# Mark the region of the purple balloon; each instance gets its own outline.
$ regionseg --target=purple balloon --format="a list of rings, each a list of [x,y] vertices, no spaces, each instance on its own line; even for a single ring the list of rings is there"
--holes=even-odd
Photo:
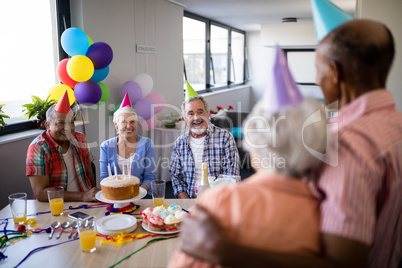
[[[96,69],[102,69],[108,66],[111,62],[113,58],[113,52],[110,46],[107,44],[103,42],[96,42],[91,45],[88,49],[86,56],[93,62],[95,70]]]
[[[102,96],[102,90],[99,84],[93,81],[89,80],[85,82],[81,82],[77,84],[74,90],[75,98],[76,96],[77,101],[84,105],[89,106],[98,103]]]
[[[153,102],[149,99],[144,98],[139,100],[135,103],[134,108],[136,112],[139,117],[145,120],[147,120],[153,117],[155,113],[155,106]]]
[[[123,99],[126,93],[128,93],[132,106],[133,105],[139,100],[141,99],[142,95],[142,91],[140,85],[136,82],[132,81],[128,81],[124,83],[121,88],[121,95]]]

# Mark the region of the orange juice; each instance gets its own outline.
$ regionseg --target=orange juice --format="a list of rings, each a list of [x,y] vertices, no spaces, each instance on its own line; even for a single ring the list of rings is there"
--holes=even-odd
[[[154,206],[159,206],[164,205],[164,198],[154,198],[153,201]]]
[[[21,222],[23,222],[23,224],[26,220],[26,215],[24,214],[18,214],[14,216],[13,219],[15,224],[17,224]]]
[[[61,215],[63,212],[63,198],[56,198],[51,200],[50,201],[50,207],[52,215]]]
[[[83,251],[92,252],[95,250],[96,246],[96,232],[93,230],[86,230],[82,232],[81,232],[79,236],[80,244],[81,244],[81,248]]]

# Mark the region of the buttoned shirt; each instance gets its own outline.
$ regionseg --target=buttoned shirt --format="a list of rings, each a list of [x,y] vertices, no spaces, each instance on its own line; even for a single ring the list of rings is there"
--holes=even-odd
[[[222,226],[225,233],[241,245],[269,252],[284,253],[307,256],[317,256],[320,252],[320,233],[319,229],[320,215],[319,211],[320,201],[312,196],[306,183],[296,178],[286,177],[278,174],[259,171],[249,178],[236,185],[213,187],[204,192],[202,196],[198,199],[197,204],[203,207],[217,219]],[[205,261],[198,260],[178,250],[173,256],[168,267],[219,267]]]
[[[26,176],[49,176],[49,186],[63,186],[66,191],[68,182],[68,177],[67,167],[63,159],[62,151],[62,147],[53,139],[48,131],[45,131],[31,142],[27,150],[26,167]],[[70,148],[73,152],[73,158],[75,170],[80,188],[81,191],[86,191],[92,188],[90,180],[86,173],[86,169],[93,160],[89,147],[83,134],[79,132],[75,132],[73,136],[70,140]]]
[[[321,232],[348,238],[367,244],[370,248],[369,267],[397,267],[402,255],[402,114],[395,109],[395,105],[391,93],[387,90],[376,90],[363,95],[341,109],[338,116],[331,124],[339,128],[338,137],[338,150],[333,150],[330,156],[333,160],[338,158],[338,164],[334,166],[326,165],[321,174],[318,187],[327,195],[321,206],[322,219],[321,226]]]
[[[232,135],[229,131],[217,127],[210,123],[209,123],[205,137],[202,162],[208,162],[208,175],[216,177],[221,174],[234,175],[239,175],[240,171],[239,158],[238,150],[234,139]],[[173,189],[176,196],[181,192],[187,192],[190,198],[196,198],[194,187],[196,183],[195,176],[194,158],[189,143],[189,132],[186,132],[175,141],[171,158],[171,162],[169,171],[171,176]]]

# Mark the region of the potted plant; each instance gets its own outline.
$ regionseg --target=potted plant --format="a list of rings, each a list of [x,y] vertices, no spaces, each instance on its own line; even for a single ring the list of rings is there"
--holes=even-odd
[[[22,111],[25,112],[24,118],[26,119],[30,119],[36,116],[36,122],[39,128],[41,129],[45,129],[46,113],[46,112],[52,105],[56,103],[57,102],[53,99],[49,99],[50,95],[45,99],[42,100],[41,98],[32,95],[31,98],[32,99],[32,103],[21,105],[26,108]]]
[[[4,111],[3,113],[2,108],[6,105],[4,104],[0,104],[0,125],[3,127],[7,125],[4,120],[4,118],[11,118],[8,115],[4,114]]]

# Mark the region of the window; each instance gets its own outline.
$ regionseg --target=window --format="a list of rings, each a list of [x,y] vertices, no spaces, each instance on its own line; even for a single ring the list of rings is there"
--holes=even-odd
[[[6,104],[3,108],[4,113],[12,117],[5,120],[8,125],[0,134],[6,134],[10,132],[14,132],[15,126],[18,125],[17,129],[23,130],[31,126],[30,121],[22,119],[23,115],[23,108],[21,105],[31,102],[31,95],[35,95],[41,98],[46,98],[48,92],[55,84],[59,83],[56,70],[59,59],[59,41],[57,23],[57,14],[56,10],[62,10],[62,6],[69,5],[68,1],[59,0],[56,7],[56,1],[42,0],[33,1],[31,0],[15,0],[11,1],[0,1],[0,10],[4,11],[0,17],[2,39],[0,43],[0,72],[3,78],[0,82],[1,93],[0,104]],[[69,19],[69,15],[64,17]]]
[[[198,93],[202,93],[230,87],[232,85],[245,84],[245,55],[245,32],[220,23],[185,11],[183,19],[183,39],[184,77]],[[182,86],[186,89],[185,80]]]
[[[315,85],[316,70],[315,63],[315,53],[314,49],[286,49],[285,51],[290,71],[291,71],[296,83],[303,85]]]

